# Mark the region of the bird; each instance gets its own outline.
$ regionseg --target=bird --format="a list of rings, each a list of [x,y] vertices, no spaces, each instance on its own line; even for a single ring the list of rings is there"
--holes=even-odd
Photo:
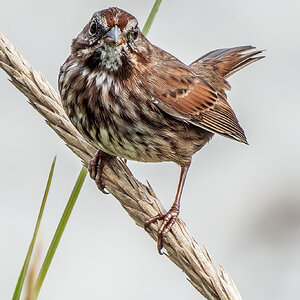
[[[241,69],[263,58],[262,51],[248,45],[214,50],[202,56],[188,66],[169,53],[152,44],[142,33],[134,16],[122,9],[115,7],[111,7],[96,12],[71,44],[71,53],[59,70],[58,86],[63,106],[70,120],[87,142],[98,149],[88,166],[89,173],[101,191],[106,192],[101,178],[104,162],[113,157],[142,162],[173,162],[180,166],[180,177],[174,202],[167,212],[153,217],[145,222],[145,230],[154,222],[161,221],[157,235],[157,249],[162,255],[163,239],[171,229],[179,215],[181,195],[193,155],[201,149],[216,134],[247,144],[246,136],[233,110],[227,100],[226,90],[231,89],[227,78]]]

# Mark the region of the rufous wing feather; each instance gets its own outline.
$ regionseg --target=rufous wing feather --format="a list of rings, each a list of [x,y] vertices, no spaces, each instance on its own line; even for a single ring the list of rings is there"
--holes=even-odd
[[[226,100],[226,95],[223,89],[217,90],[206,80],[188,68],[180,68],[176,64],[174,68],[171,64],[165,67],[164,75],[157,79],[154,92],[155,95],[154,100],[158,107],[167,113],[179,119],[181,119],[212,132],[231,138],[244,143],[247,143],[243,130],[240,126],[236,117],[232,109]]]

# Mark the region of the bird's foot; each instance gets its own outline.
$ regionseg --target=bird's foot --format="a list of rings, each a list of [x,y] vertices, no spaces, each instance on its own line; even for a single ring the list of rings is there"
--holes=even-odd
[[[110,194],[104,190],[106,188],[105,187],[102,182],[102,173],[105,160],[107,160],[112,156],[106,153],[99,149],[93,158],[90,162],[88,166],[88,170],[91,178],[95,181],[98,188],[101,191],[105,194]]]
[[[159,228],[158,232],[157,241],[157,247],[158,251],[162,256],[163,241],[163,237],[169,232],[176,221],[177,218],[179,214],[179,208],[175,206],[174,207],[172,206],[170,210],[165,214],[160,214],[149,219],[145,222],[144,227],[145,230],[153,223],[159,220],[163,221]]]

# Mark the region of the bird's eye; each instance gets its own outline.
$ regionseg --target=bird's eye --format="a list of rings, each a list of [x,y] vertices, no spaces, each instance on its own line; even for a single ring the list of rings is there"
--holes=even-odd
[[[137,28],[133,31],[132,35],[135,41],[138,37],[139,33],[139,29]]]
[[[90,34],[93,35],[97,32],[97,24],[94,20],[93,22],[91,22],[89,29]]]

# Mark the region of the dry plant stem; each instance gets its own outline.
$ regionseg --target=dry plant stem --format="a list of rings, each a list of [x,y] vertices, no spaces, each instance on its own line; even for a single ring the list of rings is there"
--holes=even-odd
[[[9,75],[11,83],[29,99],[29,103],[45,118],[48,125],[64,140],[66,144],[76,155],[80,157],[84,165],[87,166],[95,152],[95,148],[88,144],[70,122],[64,111],[58,94],[40,72],[35,71],[23,58],[6,38],[0,32],[0,67]],[[206,249],[201,249],[189,233],[181,220],[177,220],[175,224],[164,240],[164,246],[167,251],[167,257],[187,274],[188,279],[201,294],[208,299],[236,300],[241,298],[236,286],[230,277],[221,266],[219,270],[213,263]],[[132,174],[126,165],[120,159],[112,159],[105,164],[103,172],[103,182],[108,191],[116,198],[138,226],[143,227],[146,220],[165,211],[154,193],[150,185],[146,186],[140,183]],[[149,234],[156,242],[158,226],[156,222],[149,227]]]

